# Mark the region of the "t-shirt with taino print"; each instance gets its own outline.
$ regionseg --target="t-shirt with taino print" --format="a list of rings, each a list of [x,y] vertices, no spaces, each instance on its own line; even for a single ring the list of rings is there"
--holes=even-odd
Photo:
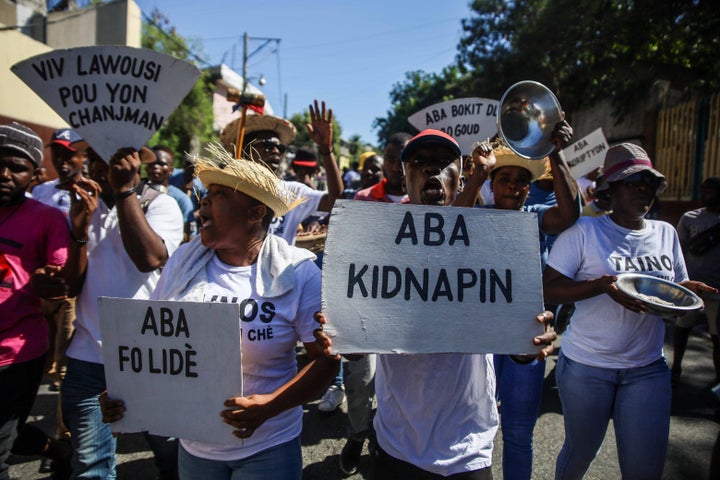
[[[637,230],[622,228],[607,215],[599,217],[581,217],[575,225],[559,235],[550,253],[547,265],[567,277],[579,281],[596,279],[604,275],[616,275],[624,273],[638,273],[650,275],[678,283],[689,279],[676,231],[670,224],[661,221],[645,220],[644,228]],[[661,358],[664,336],[664,322],[656,315],[635,313],[623,307],[605,293],[578,302],[568,328],[562,339],[562,353],[573,360],[588,365],[605,368],[632,368],[647,365]]]
[[[273,392],[293,378],[297,372],[295,349],[297,341],[314,342],[313,330],[318,326],[313,317],[314,313],[320,310],[320,271],[312,261],[305,261],[295,267],[295,287],[282,296],[274,298],[264,298],[258,295],[254,287],[257,265],[240,267],[223,264],[216,255],[206,266],[207,283],[203,298],[204,302],[217,302],[238,303],[240,307],[243,383],[243,396]],[[240,442],[233,436],[229,427],[227,439],[218,438],[217,444],[182,440],[183,447],[194,456],[221,461],[243,459],[271,447],[290,441],[299,435],[302,427],[302,408],[298,406],[285,411],[267,420],[248,438]],[[224,398],[218,400],[218,413],[223,409]]]

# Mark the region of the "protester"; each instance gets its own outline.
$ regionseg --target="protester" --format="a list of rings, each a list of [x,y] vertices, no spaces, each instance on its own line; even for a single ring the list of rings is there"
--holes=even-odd
[[[361,170],[361,178],[360,189],[366,189],[376,184],[382,180],[383,176],[383,158],[375,154],[365,157]]]
[[[305,147],[301,147],[296,150],[294,158],[292,160],[291,165],[294,175],[289,181],[296,181],[304,184],[310,188],[317,190],[315,183],[315,179],[319,168],[316,154],[311,148]]]
[[[676,282],[694,291],[717,291],[701,282],[689,281],[677,234],[670,224],[645,218],[657,193],[666,187],[665,177],[654,168],[646,152],[637,145],[623,143],[609,149],[604,162],[604,177],[597,191],[607,190],[611,200],[612,214],[596,217],[584,217],[559,236],[551,253],[544,274],[545,302],[564,304],[575,302],[576,308],[564,337],[556,369],[556,378],[564,416],[565,440],[556,465],[556,479],[578,479],[584,476],[602,443],[610,418],[614,423],[620,469],[623,478],[661,478],[667,450],[671,401],[670,373],[663,355],[664,323],[658,316],[649,312],[644,303],[620,291],[615,283],[620,273],[641,271],[646,274]]]
[[[218,438],[215,444],[181,439],[179,470],[181,479],[266,478],[300,479],[302,475],[300,435],[302,424],[302,404],[318,396],[337,370],[337,361],[324,357],[320,345],[314,341],[314,314],[320,310],[320,272],[312,261],[314,255],[309,251],[290,246],[283,238],[267,233],[273,216],[284,215],[303,200],[287,190],[274,173],[258,163],[234,159],[219,146],[209,148],[210,156],[197,159],[196,170],[208,191],[201,203],[200,217],[202,222],[200,237],[181,247],[167,264],[152,299],[207,302],[216,296],[252,300],[274,304],[273,336],[252,342],[247,333],[251,328],[243,328],[242,349],[243,397],[217,400],[219,412],[224,401],[223,420],[235,428],[233,432],[243,442],[232,442],[230,438]],[[105,398],[103,410],[106,422],[122,418],[123,402]],[[310,363],[298,373],[294,346],[298,340],[304,342]]]
[[[186,155],[183,161],[183,168],[180,170],[173,170],[168,179],[168,184],[176,187],[182,191],[191,200],[193,207],[193,215],[196,222],[189,224],[190,230],[188,237],[192,238],[197,235],[199,229],[198,212],[201,198],[205,195],[206,191],[200,180],[195,177],[194,166],[192,158]]]
[[[18,123],[0,125],[0,261],[2,276],[0,280],[0,465],[0,479],[9,480],[9,468],[6,462],[10,453],[21,455],[41,455],[52,459],[56,479],[69,478],[70,446],[66,443],[53,439],[38,428],[25,423],[33,405],[42,377],[46,354],[49,344],[47,323],[42,313],[40,298],[31,284],[31,276],[35,269],[49,265],[59,269],[66,262],[70,236],[66,219],[60,211],[25,196],[26,189],[42,162],[42,141],[32,129]]]
[[[192,227],[195,220],[193,203],[186,193],[177,187],[169,183],[169,179],[174,170],[174,152],[168,147],[162,145],[158,145],[153,148],[156,158],[154,162],[146,165],[147,183],[150,187],[168,195],[176,201],[181,211],[184,222],[184,241],[188,241],[197,232]]]
[[[342,182],[334,155],[332,120],[332,109],[326,109],[325,101],[319,107],[317,99],[309,108],[311,123],[307,125],[311,138],[317,146],[327,173],[328,192],[315,191],[299,182],[285,182],[285,187],[298,196],[307,198],[303,204],[284,215],[279,216],[273,219],[269,232],[282,237],[291,245],[295,243],[298,227],[309,215],[316,211],[330,212],[336,199],[342,197]],[[244,158],[265,164],[279,177],[282,164],[282,157],[289,143],[294,139],[296,132],[294,125],[289,121],[269,115],[247,115],[243,145]],[[226,126],[221,135],[221,141],[224,148],[231,152],[235,151],[240,118]]]
[[[364,442],[368,437],[372,424],[372,410],[375,388],[376,357],[373,353],[349,361],[345,370],[345,387],[347,399],[348,438],[340,454],[340,470],[348,476],[356,472],[359,465]],[[384,149],[382,166],[383,174],[382,180],[371,187],[357,192],[355,200],[391,203],[404,203],[408,201],[403,185],[404,177],[400,156],[403,149],[411,138],[409,134],[401,132],[390,136]]]
[[[595,187],[589,187],[588,194],[591,199],[583,208],[581,215],[586,216],[595,217],[605,215],[611,213],[610,209],[611,209],[610,199],[607,190],[597,191]],[[597,176],[597,183],[602,185],[602,176]]]
[[[83,165],[88,161],[87,152],[89,146],[78,133],[70,129],[59,129],[54,132],[48,145],[51,153],[51,161],[59,177],[34,188],[33,199],[60,210],[68,219],[71,201],[71,196],[68,188],[58,188],[78,180],[82,177]],[[51,350],[53,354],[53,361],[49,373],[53,380],[53,387],[59,389],[60,383],[65,373],[67,359],[66,353],[73,331],[72,323],[75,319],[75,298],[65,298],[54,300],[42,300],[43,313],[51,326],[51,331],[55,333],[52,339]],[[60,418],[58,421],[58,434],[65,434],[66,430]]]
[[[361,176],[359,172],[360,162],[358,161],[352,161],[350,165],[350,169],[343,175],[342,180],[346,191],[347,190],[351,190],[357,191],[360,185],[361,180]],[[365,152],[372,154],[375,152]]]
[[[678,235],[683,251],[688,271],[689,277],[703,282],[715,288],[720,288],[720,176],[706,178],[701,185],[701,208],[687,212],[681,217],[677,226]],[[718,334],[720,319],[719,311],[720,295],[709,292],[703,292],[704,310],[690,313],[678,318],[673,334],[673,360],[671,374],[673,384],[679,384],[682,361],[687,345],[690,332],[696,323],[706,320],[713,347],[713,361],[715,372],[714,385],[720,382],[720,344]]]
[[[108,426],[103,424],[98,395],[106,388],[99,325],[97,298],[101,296],[147,299],[157,283],[161,268],[182,240],[182,217],[176,202],[168,196],[140,183],[141,157],[148,163],[156,158],[150,149],[144,148],[139,152],[132,149],[120,149],[110,160],[109,165],[90,150],[90,178],[72,184],[73,200],[70,213],[72,239],[69,256],[63,275],[67,284],[54,285],[54,269],[49,269],[36,280],[49,292],[53,288],[66,288],[70,295],[78,294],[74,335],[67,351],[68,360],[67,373],[61,388],[63,419],[70,430],[74,453],[72,461],[74,477],[83,478],[115,478],[116,442]],[[176,474],[176,441],[151,444],[163,478],[173,478]]]
[[[375,479],[430,478],[491,479],[492,448],[498,420],[495,398],[495,381],[491,354],[378,354],[375,383],[377,394],[377,411],[373,422],[378,441],[371,448],[371,464]],[[426,130],[412,138],[403,150],[401,157],[405,171],[405,182],[410,203],[448,207],[455,201],[461,168],[461,155],[459,145],[451,136],[436,130]],[[552,350],[552,341],[557,337],[548,325],[553,315],[547,311],[536,318],[546,324],[546,333],[531,340],[536,345],[545,345],[538,357],[545,358]],[[326,347],[332,342],[325,336],[320,336]]]
[[[531,160],[521,157],[506,146],[500,146],[490,153],[485,146],[478,146],[479,153],[474,156],[478,160],[473,176],[469,178],[465,190],[455,203],[456,206],[472,206],[476,193],[489,175],[491,188],[494,196],[493,208],[536,213],[538,222],[541,262],[543,268],[548,254],[550,238],[571,226],[580,215],[580,201],[576,183],[561,151],[571,141],[573,130],[565,120],[557,124],[550,136],[556,147],[546,160]],[[530,479],[532,472],[533,446],[533,430],[539,413],[546,362],[538,360],[522,365],[509,355],[494,355],[494,361],[500,404],[501,427],[503,435],[503,477],[509,479]],[[533,185],[539,184],[538,190],[545,193],[530,204],[529,195]],[[547,193],[552,193],[552,200],[547,200]],[[554,306],[546,305],[548,309],[555,310]]]

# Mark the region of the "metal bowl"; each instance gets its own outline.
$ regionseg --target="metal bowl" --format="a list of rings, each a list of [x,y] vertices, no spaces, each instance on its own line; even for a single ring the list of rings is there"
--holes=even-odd
[[[703,301],[693,292],[688,289],[670,281],[648,275],[628,273],[619,275],[615,285],[625,293],[643,302],[647,307],[648,311],[661,315],[671,314],[676,315],[681,315],[690,311],[697,310],[703,307]]]
[[[500,101],[497,119],[497,125],[499,133],[511,150],[521,157],[534,160],[543,159],[553,152],[556,146],[552,140],[551,135],[557,123],[563,121],[563,113],[559,102],[551,90],[537,82],[528,80],[516,83],[506,90]]]

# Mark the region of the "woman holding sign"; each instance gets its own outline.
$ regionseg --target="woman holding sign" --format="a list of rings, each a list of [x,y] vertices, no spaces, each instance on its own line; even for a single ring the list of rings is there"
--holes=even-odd
[[[337,372],[338,361],[325,357],[312,334],[317,325],[313,317],[320,309],[320,273],[311,252],[288,245],[283,239],[267,233],[272,218],[284,214],[303,201],[284,188],[281,181],[265,166],[254,162],[235,159],[219,146],[212,145],[207,149],[211,156],[198,158],[195,164],[196,173],[207,189],[207,195],[202,199],[199,214],[201,222],[200,236],[180,247],[167,263],[152,299],[202,302],[227,301],[239,303],[242,323],[242,354],[243,396],[226,399],[221,419],[236,429],[232,432],[240,441],[229,435],[212,444],[188,440],[180,440],[179,473],[182,479],[228,479],[237,477],[262,478],[300,479],[302,474],[300,435],[302,424],[302,404],[319,396]],[[101,399],[105,422],[117,421],[124,410],[121,401],[109,399],[105,396]],[[295,349],[297,340],[304,342],[310,363],[298,373]]]

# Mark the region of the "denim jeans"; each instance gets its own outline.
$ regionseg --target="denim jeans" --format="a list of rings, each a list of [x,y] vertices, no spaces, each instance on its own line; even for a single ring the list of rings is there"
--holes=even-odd
[[[642,367],[623,369],[614,369],[593,367],[566,358],[561,351],[556,370],[556,378],[563,411],[565,430],[565,441],[556,463],[556,479],[581,479],[595,457],[603,441],[610,418],[614,421],[619,465],[623,479],[661,479],[667,450],[670,420],[671,398],[670,372],[664,358]]]
[[[503,438],[503,478],[507,480],[529,480],[531,476],[533,459],[533,431],[539,412],[542,395],[542,387],[544,379],[545,361],[540,362],[536,360],[529,364],[520,364],[512,360],[509,355],[494,355],[494,364],[498,389],[500,421]]]
[[[302,458],[300,438],[298,437],[290,441],[267,449],[244,459],[225,461],[206,459],[194,456],[187,452],[180,443],[179,451],[179,472],[181,480],[264,480],[269,479],[300,480],[302,476]]]
[[[61,387],[62,412],[64,420],[71,433],[71,440],[74,452],[72,459],[73,479],[113,479],[117,476],[115,470],[116,460],[115,455],[116,441],[111,432],[109,425],[103,423],[98,397],[106,387],[103,364],[94,363],[68,358],[67,372]]]
[[[9,467],[6,462],[11,452],[19,454],[37,454],[41,451],[27,452],[18,451],[12,447],[17,447],[18,440],[22,440],[24,425],[33,405],[41,381],[46,355],[42,355],[37,358],[29,361],[7,365],[0,368],[0,410],[0,479],[5,480],[9,479]]]
[[[367,437],[371,424],[372,406],[375,393],[375,386],[374,382],[376,363],[376,354],[367,354],[358,360],[348,361],[345,370],[345,384],[348,414],[348,438],[358,441],[364,441]]]

